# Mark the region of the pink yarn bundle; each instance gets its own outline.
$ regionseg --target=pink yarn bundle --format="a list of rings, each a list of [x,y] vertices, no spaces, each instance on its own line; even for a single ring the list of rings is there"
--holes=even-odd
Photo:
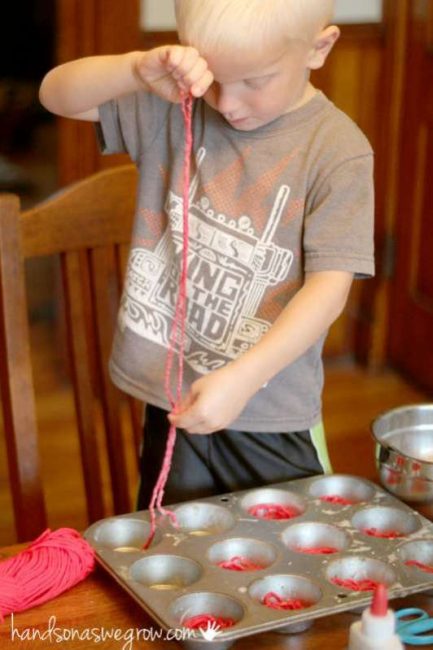
[[[43,533],[24,550],[17,555],[0,562],[0,622],[3,622],[5,616],[12,613],[23,611],[50,600],[86,578],[93,569],[95,564],[95,551],[81,536],[77,531],[67,528],[62,528],[53,532],[48,529]]]
[[[265,568],[264,566],[256,563],[246,557],[240,556],[234,556],[228,560],[219,562],[218,561],[218,566],[224,569],[236,571],[252,571],[261,570]]]
[[[299,598],[283,598],[278,594],[274,592],[267,592],[263,597],[261,602],[266,606],[270,608],[281,610],[297,610],[304,609],[309,607],[314,604]]]
[[[393,539],[404,536],[402,532],[395,530],[389,530],[381,531],[376,528],[372,527],[372,528],[363,529],[362,532],[367,535],[385,539]]]
[[[255,517],[268,520],[281,520],[293,518],[301,514],[299,510],[294,507],[280,504],[268,503],[263,503],[252,506],[248,508],[248,513]]]
[[[170,338],[165,371],[165,390],[172,408],[179,403],[182,395],[183,369],[185,340],[187,289],[187,267],[189,232],[189,201],[190,179],[190,167],[192,147],[192,111],[193,99],[190,94],[183,98],[182,107],[185,129],[185,144],[183,174],[183,240],[180,283],[175,309],[175,313]],[[176,427],[172,424],[169,430],[166,448],[161,470],[153,491],[149,506],[150,520],[150,534],[143,548],[148,548],[152,542],[156,529],[156,518],[155,507],[163,515],[169,516],[173,523],[177,527],[177,521],[174,513],[162,507],[162,502],[165,486],[171,466],[176,437]],[[176,379],[176,392],[173,396],[170,383],[176,349],[178,365]]]
[[[334,547],[308,547],[298,546],[294,548],[296,549],[295,550],[300,553],[311,554],[333,554],[339,551],[338,550],[338,549]]]
[[[332,583],[338,586],[341,586],[347,589],[354,591],[373,591],[377,589],[379,583],[373,580],[367,579],[362,579],[358,580],[352,579],[344,579],[336,577],[331,579]]]
[[[341,505],[354,505],[355,502],[353,501],[338,495],[325,495],[320,497],[320,500],[324,502]]]
[[[209,628],[209,626],[213,626],[217,629],[223,629],[231,627],[237,623],[234,619],[222,617],[217,617],[211,614],[200,614],[184,620],[183,622],[183,626],[189,629],[195,629],[193,630],[203,629],[205,630]]]

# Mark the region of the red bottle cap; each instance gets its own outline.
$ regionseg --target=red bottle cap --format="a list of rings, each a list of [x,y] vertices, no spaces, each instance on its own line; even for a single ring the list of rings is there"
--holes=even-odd
[[[373,598],[370,610],[373,616],[382,617],[386,616],[388,609],[388,601],[387,590],[385,584],[379,583],[373,594]]]

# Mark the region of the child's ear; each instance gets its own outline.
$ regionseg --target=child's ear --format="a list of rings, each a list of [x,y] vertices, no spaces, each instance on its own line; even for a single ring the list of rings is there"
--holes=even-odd
[[[329,54],[340,35],[340,31],[338,27],[332,24],[320,32],[315,39],[309,54],[308,67],[312,70],[321,68],[324,64],[328,55]]]

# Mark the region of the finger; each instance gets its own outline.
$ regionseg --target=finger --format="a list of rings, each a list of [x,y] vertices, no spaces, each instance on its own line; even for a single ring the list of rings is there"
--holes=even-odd
[[[186,72],[182,75],[182,80],[190,86],[191,86],[197,82],[203,77],[206,72],[208,68],[207,63],[202,57],[196,60],[193,66]]]
[[[187,76],[196,63],[199,58],[198,51],[193,48],[188,48],[177,46],[175,46],[168,52],[166,64],[166,68],[173,80],[179,90],[185,92],[189,92],[191,84],[188,81]]]
[[[176,403],[170,415],[179,415],[183,413],[192,407],[196,398],[193,392],[189,391],[178,403]]]
[[[207,62],[201,57],[197,49],[190,47],[186,47],[188,48],[184,48],[183,58],[177,69],[177,72],[181,73],[182,77],[187,81],[188,75],[192,74],[196,66],[200,69],[201,66],[203,66],[203,72],[207,67]]]
[[[193,96],[198,97],[203,96],[212,84],[214,80],[213,74],[207,69],[201,78],[192,84],[190,90]]]
[[[201,413],[200,414],[194,405],[190,405],[190,406],[181,412],[174,412],[169,415],[169,419],[172,424],[179,428],[182,428],[188,431],[204,425],[205,421]]]
[[[173,412],[168,415],[169,422],[175,426],[175,427],[185,429],[185,430],[189,427],[193,427],[201,421],[191,413],[189,409],[180,413]]]
[[[184,53],[185,47],[177,45],[172,46],[168,47],[165,53],[164,58],[164,62],[166,66],[167,70],[172,71],[176,69],[180,64],[182,60]]]
[[[167,63],[167,66],[175,79],[183,77],[190,72],[200,57],[199,53],[195,48],[189,47],[174,46],[172,50],[170,50]]]

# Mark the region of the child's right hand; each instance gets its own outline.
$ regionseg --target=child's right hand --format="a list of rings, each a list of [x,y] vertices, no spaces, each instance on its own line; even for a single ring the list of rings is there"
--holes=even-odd
[[[176,45],[166,45],[144,52],[138,52],[134,64],[134,72],[138,80],[150,91],[156,94],[165,100],[177,103],[181,102],[182,94],[190,92],[194,97],[200,97],[206,92],[213,82],[213,75],[209,69],[206,61],[195,48]]]

